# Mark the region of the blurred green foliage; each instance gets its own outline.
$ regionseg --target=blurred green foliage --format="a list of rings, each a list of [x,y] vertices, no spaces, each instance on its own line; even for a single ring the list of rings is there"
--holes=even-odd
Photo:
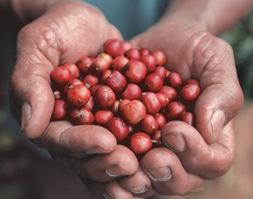
[[[226,33],[221,37],[231,44],[234,50],[237,67],[237,68],[239,79],[245,95],[245,98],[249,100],[253,97],[253,12],[251,12],[236,26],[230,31]]]

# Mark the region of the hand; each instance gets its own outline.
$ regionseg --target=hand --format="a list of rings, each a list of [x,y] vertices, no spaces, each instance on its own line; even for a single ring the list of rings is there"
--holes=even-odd
[[[204,179],[210,179],[223,175],[230,167],[232,163],[234,155],[234,133],[231,122],[232,119],[240,109],[243,99],[243,95],[237,77],[232,49],[228,44],[195,26],[181,23],[161,21],[146,32],[135,37],[131,42],[136,48],[146,47],[153,50],[160,49],[164,51],[168,58],[167,68],[180,73],[184,79],[194,78],[199,80],[202,89],[202,93],[195,106],[196,128],[179,121],[169,122],[162,131],[162,142],[169,147],[163,147],[157,148],[152,150],[145,155],[141,162],[141,168],[133,175],[111,183],[107,185],[106,190],[113,194],[111,198],[133,198],[132,192],[136,196],[140,196],[144,197],[152,195],[155,191],[164,195],[183,195],[189,193],[203,184]],[[99,190],[101,186],[97,184],[94,189]]]
[[[59,64],[68,63],[75,63],[83,55],[96,55],[104,42],[110,38],[121,38],[119,32],[111,25],[106,20],[98,10],[86,4],[80,3],[62,3],[54,6],[41,17],[23,28],[19,34],[17,45],[17,61],[12,78],[12,88],[13,92],[12,101],[12,107],[17,116],[21,121],[21,126],[23,134],[28,138],[33,139],[41,146],[49,150],[54,158],[59,162],[71,168],[74,172],[83,177],[100,182],[106,181],[110,181],[120,176],[130,175],[136,172],[138,165],[136,157],[130,150],[123,146],[117,146],[114,136],[107,130],[98,126],[72,126],[68,121],[50,122],[50,119],[54,105],[54,96],[51,89],[50,82],[50,71]]]

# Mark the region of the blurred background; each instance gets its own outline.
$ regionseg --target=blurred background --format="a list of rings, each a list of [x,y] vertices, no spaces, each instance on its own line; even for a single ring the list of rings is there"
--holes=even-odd
[[[50,158],[47,152],[38,148],[22,137],[17,123],[10,113],[8,97],[9,91],[9,82],[11,74],[11,64],[13,67],[15,60],[15,40],[16,34],[22,23],[18,22],[12,13],[6,13],[9,18],[7,23],[5,19],[0,18],[0,24],[5,24],[3,28],[0,26],[0,43],[7,43],[6,48],[0,48],[0,199],[28,199],[32,198],[43,199],[53,199],[57,198],[66,199],[71,198],[75,199],[88,198],[94,198],[87,194],[86,190],[82,183],[76,176],[65,169],[55,164]],[[253,136],[252,132],[253,126],[253,104],[252,100],[253,94],[253,12],[247,15],[239,24],[222,36],[227,41],[233,46],[235,53],[239,77],[246,99],[244,107],[240,113],[235,119],[236,137],[237,144],[236,157],[234,165],[226,175],[214,181],[208,182],[204,189],[199,190],[191,195],[183,198],[196,199],[208,199],[214,198],[221,199],[227,198],[234,199],[253,199]],[[10,12],[6,10],[1,10],[0,12]],[[175,199],[180,199],[183,197],[175,197]]]

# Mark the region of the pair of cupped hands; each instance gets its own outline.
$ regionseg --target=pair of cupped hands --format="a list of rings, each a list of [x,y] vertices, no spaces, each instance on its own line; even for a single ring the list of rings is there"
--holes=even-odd
[[[133,38],[130,42],[136,48],[146,47],[150,49],[158,49],[164,51],[168,58],[168,68],[181,74],[184,79],[194,78],[200,81],[202,92],[195,106],[196,128],[179,121],[169,122],[162,131],[162,139],[164,146],[149,151],[140,162],[130,150],[124,146],[118,145],[113,135],[103,127],[92,125],[74,126],[67,121],[49,122],[54,105],[54,96],[50,84],[50,71],[55,67],[64,63],[74,63],[84,55],[96,55],[105,41],[110,38],[122,38],[118,30],[106,20],[102,13],[95,8],[83,3],[62,3],[52,7],[44,15],[24,27],[19,33],[17,43],[17,60],[12,79],[13,103],[12,107],[15,115],[20,119],[22,131],[26,137],[31,139],[40,146],[48,150],[54,159],[59,163],[69,168],[81,178],[90,190],[101,197],[119,199],[143,198],[151,196],[155,193],[166,195],[184,195],[203,185],[205,179],[211,179],[223,175],[231,166],[234,155],[234,133],[231,121],[240,109],[243,99],[243,95],[238,81],[232,49],[228,44],[206,32],[196,24],[190,24],[164,18],[145,32]]]

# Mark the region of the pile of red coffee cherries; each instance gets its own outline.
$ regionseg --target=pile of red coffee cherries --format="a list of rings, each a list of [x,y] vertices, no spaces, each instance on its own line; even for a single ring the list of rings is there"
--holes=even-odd
[[[132,48],[129,43],[116,39],[110,39],[103,45],[103,52],[94,57],[83,56],[76,64],[70,63],[56,67],[51,73],[52,86],[54,91],[55,99],[55,105],[52,117],[52,121],[63,120],[69,120],[75,125],[86,125],[97,124],[105,127],[114,135],[118,142],[127,145],[137,155],[145,153],[155,146],[161,144],[161,130],[167,122],[174,120],[180,120],[194,126],[194,116],[192,112],[195,102],[200,94],[201,90],[197,81],[192,79],[184,82],[178,73],[170,71],[164,67],[166,64],[166,55],[161,51],[157,50],[152,52],[147,48],[138,49]]]

